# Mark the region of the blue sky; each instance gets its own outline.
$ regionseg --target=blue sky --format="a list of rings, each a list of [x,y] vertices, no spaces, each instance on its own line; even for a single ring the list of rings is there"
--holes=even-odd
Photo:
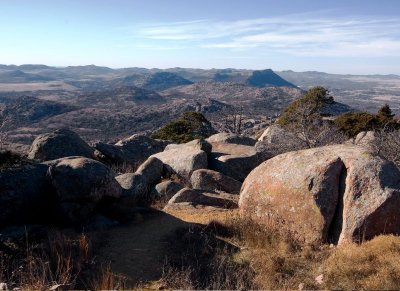
[[[320,0],[224,0],[81,0],[0,0],[0,63],[8,64],[40,63],[60,66],[93,64],[114,67],[159,67],[236,68],[285,70],[289,69],[297,71],[315,70],[334,73],[371,74],[400,74],[400,0],[338,0],[334,1]]]

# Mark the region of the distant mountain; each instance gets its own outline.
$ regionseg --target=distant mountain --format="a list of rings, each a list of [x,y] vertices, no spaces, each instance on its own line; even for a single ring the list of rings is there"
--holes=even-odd
[[[92,65],[88,65],[84,66],[70,66],[63,68],[58,69],[61,70],[68,74],[72,74],[80,76],[91,75],[101,75],[114,73],[114,70],[110,68]]]
[[[27,70],[25,71],[34,70],[41,70],[54,68],[49,66],[40,64],[24,64],[17,67],[19,68],[17,69],[22,70]]]
[[[45,65],[39,64],[26,64],[18,66],[16,65],[1,65],[0,63],[0,69],[3,70],[23,70],[27,71],[34,70],[40,70],[53,68],[55,67],[50,67]]]
[[[13,70],[9,71],[6,71],[0,72],[0,83],[20,83],[39,82],[44,82],[53,80],[55,79],[34,74],[26,73],[21,70]]]
[[[293,84],[287,81],[275,73],[270,69],[265,69],[267,70],[258,71],[254,71],[251,76],[247,79],[246,83],[249,85],[256,87],[291,87],[295,88],[296,86]]]
[[[166,72],[158,72],[152,75],[151,75],[149,79],[143,84],[143,88],[149,89],[152,90],[159,91],[182,85],[189,85],[194,83],[174,73]]]
[[[221,69],[223,70],[219,70],[214,74],[213,79],[214,81],[221,82],[232,82],[241,83],[245,82],[248,76],[243,72],[237,71],[239,70],[229,69]]]

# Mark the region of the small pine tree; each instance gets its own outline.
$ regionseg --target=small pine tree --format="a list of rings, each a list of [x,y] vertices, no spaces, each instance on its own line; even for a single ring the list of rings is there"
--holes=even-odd
[[[377,114],[378,118],[380,118],[382,121],[387,120],[387,121],[392,120],[395,115],[396,114],[393,114],[391,109],[388,104],[386,104],[380,108]]]
[[[161,128],[152,135],[152,138],[166,140],[170,140],[179,143],[185,143],[195,139],[206,138],[215,133],[215,131],[212,127],[210,122],[199,112],[184,112],[179,119],[172,121]]]

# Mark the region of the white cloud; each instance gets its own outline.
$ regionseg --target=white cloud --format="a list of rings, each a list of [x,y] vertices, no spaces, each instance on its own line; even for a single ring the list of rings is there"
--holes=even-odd
[[[400,56],[400,18],[385,19],[379,18],[374,19],[362,18],[319,18],[315,15],[309,14],[305,15],[290,15],[283,17],[271,18],[246,19],[234,21],[199,20],[184,22],[157,23],[150,25],[142,25],[129,28],[131,36],[137,40],[146,41],[152,41],[152,47],[175,47],[180,48],[184,47],[210,49],[250,50],[256,48],[261,48],[294,55],[335,56]]]

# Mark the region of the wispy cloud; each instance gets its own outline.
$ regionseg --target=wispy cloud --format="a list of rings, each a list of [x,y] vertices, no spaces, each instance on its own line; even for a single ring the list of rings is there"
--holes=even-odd
[[[400,18],[385,19],[381,18],[319,18],[315,15],[309,14],[307,15],[289,15],[284,17],[249,19],[232,21],[199,20],[184,22],[159,23],[148,25],[141,25],[129,28],[131,36],[136,39],[153,42],[152,46],[166,47],[180,49],[190,47],[196,47],[206,49],[248,50],[258,48],[296,55],[333,56],[400,56]]]

